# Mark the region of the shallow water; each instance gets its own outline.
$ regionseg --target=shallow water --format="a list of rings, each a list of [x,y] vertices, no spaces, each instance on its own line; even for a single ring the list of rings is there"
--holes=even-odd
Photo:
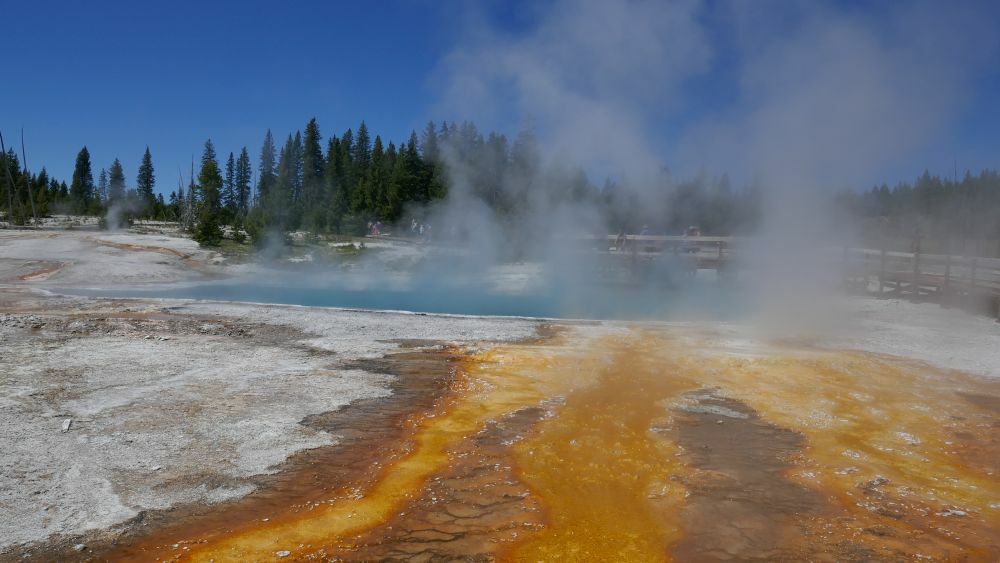
[[[299,274],[285,273],[165,287],[94,289],[72,289],[66,293],[105,297],[182,298],[361,309],[409,311],[422,313],[555,318],[576,318],[618,320],[670,320],[694,317],[704,319],[732,319],[745,312],[745,300],[740,299],[739,289],[716,280],[712,271],[691,279],[654,280],[608,279],[567,282],[548,279],[533,280],[529,285],[519,284],[515,288],[498,287],[497,281],[486,276],[430,276],[408,277],[372,274],[314,273],[303,272]]]

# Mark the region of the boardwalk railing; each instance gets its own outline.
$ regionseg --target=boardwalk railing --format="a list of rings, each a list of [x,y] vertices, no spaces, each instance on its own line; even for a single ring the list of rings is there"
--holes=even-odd
[[[852,286],[880,295],[946,302],[962,302],[995,316],[1000,316],[1000,258],[890,251],[850,247],[842,249],[844,279]],[[629,235],[609,235],[578,238],[593,250],[630,257],[653,259],[659,256],[680,256],[690,268],[734,271],[738,268],[754,269],[753,256],[739,256],[739,249],[744,240],[737,237],[704,237]],[[837,249],[825,248],[816,251],[831,261],[837,260]]]
[[[992,258],[910,252],[901,252],[862,248],[849,248],[844,250],[845,278],[856,286],[863,284],[880,295],[896,295],[922,299],[952,300],[956,298],[966,298],[976,301],[989,308],[996,315],[1000,306],[1000,259]]]
[[[580,242],[602,252],[627,256],[650,258],[665,255],[682,256],[697,261],[697,269],[720,269],[729,264],[733,256],[735,237],[718,237],[700,236],[696,237],[645,235],[608,235],[606,236],[588,236],[576,237]]]

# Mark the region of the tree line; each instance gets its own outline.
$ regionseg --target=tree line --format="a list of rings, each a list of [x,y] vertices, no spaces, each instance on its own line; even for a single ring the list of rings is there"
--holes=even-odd
[[[163,217],[166,204],[162,195],[155,193],[155,178],[151,154],[147,146],[133,188],[127,188],[125,173],[120,160],[116,158],[106,170],[102,168],[95,183],[89,151],[85,146],[77,155],[72,181],[69,185],[50,176],[44,167],[37,173],[32,173],[22,165],[15,151],[10,149],[0,157],[0,166],[5,165],[7,170],[0,174],[0,201],[4,207],[5,215],[14,225],[28,225],[35,216],[43,217],[58,213],[67,213],[85,215],[104,215],[109,208],[117,206],[129,209],[132,215],[152,218]]]
[[[281,144],[268,129],[253,163],[247,146],[220,159],[211,140],[205,142],[197,171],[193,165],[188,181],[164,197],[156,192],[156,177],[150,150],[147,146],[131,188],[118,158],[95,175],[87,147],[78,153],[70,185],[49,176],[44,168],[36,174],[26,171],[12,148],[4,157],[13,182],[0,177],[0,206],[6,202],[15,225],[30,221],[32,202],[39,216],[57,212],[103,215],[116,208],[122,216],[179,221],[204,244],[217,244],[226,231],[239,238],[244,231],[258,242],[267,231],[305,230],[317,233],[363,235],[370,223],[406,224],[452,192],[479,202],[503,224],[523,231],[538,210],[557,212],[564,205],[581,205],[600,212],[598,223],[578,226],[585,230],[678,233],[695,224],[706,235],[752,234],[761,220],[764,186],[733,187],[726,175],[675,180],[665,168],[653,186],[638,186],[606,179],[598,188],[580,166],[556,166],[545,161],[533,132],[523,129],[510,141],[503,133],[480,131],[474,123],[429,123],[419,134],[414,131],[400,145],[370,132],[364,120],[355,128],[324,138],[316,119],[311,119],[303,130],[289,134]],[[914,182],[839,193],[836,200],[865,228],[875,221],[894,235],[1000,237],[1000,174],[986,169],[978,175],[967,173],[961,180],[936,177],[926,172]]]
[[[891,188],[883,183],[863,192],[843,192],[839,197],[840,202],[859,223],[855,228],[871,240],[881,237],[908,239],[930,239],[940,241],[959,239],[997,241],[1000,237],[1000,171],[984,169],[977,176],[967,171],[962,177],[942,178],[926,171],[913,182],[900,182]]]
[[[165,197],[155,192],[156,178],[149,147],[144,153],[133,188],[126,187],[126,175],[118,158],[95,176],[88,148],[83,147],[77,156],[71,183],[57,182],[42,171],[35,176],[22,169],[12,150],[6,159],[15,181],[14,223],[23,224],[28,220],[26,182],[47,188],[32,190],[41,215],[55,212],[102,215],[115,208],[125,217],[180,221],[201,243],[218,244],[224,232],[247,233],[259,241],[267,231],[307,230],[311,232],[360,235],[375,221],[391,225],[422,215],[454,189],[484,204],[504,225],[523,230],[534,209],[553,210],[564,204],[579,204],[606,211],[607,225],[586,225],[598,229],[638,231],[645,224],[659,230],[677,230],[699,222],[710,233],[750,230],[756,212],[752,190],[732,190],[726,178],[710,181],[703,177],[674,185],[666,173],[660,205],[650,205],[648,194],[607,179],[601,188],[592,183],[581,166],[555,167],[545,165],[537,140],[530,130],[521,130],[511,142],[503,133],[481,132],[474,123],[429,122],[419,135],[414,131],[399,145],[370,132],[365,122],[324,139],[316,119],[311,119],[303,130],[288,135],[280,147],[270,129],[266,132],[254,167],[247,146],[229,154],[223,166],[211,139],[204,144],[199,166],[192,168],[188,181]]]

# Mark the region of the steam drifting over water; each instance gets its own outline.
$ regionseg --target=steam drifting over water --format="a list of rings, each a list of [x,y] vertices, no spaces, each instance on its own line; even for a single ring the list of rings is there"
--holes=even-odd
[[[257,287],[267,300],[430,311],[647,318],[693,309],[714,317],[724,294],[726,310],[753,311],[760,326],[799,332],[834,316],[827,297],[840,276],[829,249],[851,242],[849,218],[839,216],[831,200],[836,190],[866,185],[947,130],[961,114],[977,75],[998,51],[995,13],[984,13],[974,5],[892,4],[862,14],[830,2],[723,4],[695,1],[557,0],[533,5],[513,31],[490,11],[467,8],[460,40],[439,65],[430,82],[440,95],[434,118],[469,120],[499,131],[521,130],[510,152],[527,156],[494,184],[517,203],[500,213],[479,187],[494,167],[487,157],[465,154],[458,144],[444,144],[439,151],[450,190],[446,199],[425,209],[408,209],[432,226],[435,239],[461,243],[461,252],[433,252],[401,269],[388,269],[380,260],[362,259],[351,275],[332,268],[287,285],[284,298]],[[603,283],[622,276],[601,257],[579,251],[579,236],[637,232],[647,223],[660,230],[671,203],[665,196],[682,178],[719,176],[728,172],[736,188],[761,187],[763,208],[755,236],[739,247],[739,259],[747,272],[737,289],[702,279],[686,280],[676,261],[656,260],[645,275],[624,288]],[[521,292],[493,292],[494,279],[506,265],[536,264],[522,270],[536,279]],[[607,191],[573,198],[583,171],[596,186],[608,177],[618,206]]]
[[[747,297],[762,319],[780,324],[827,317],[824,297],[838,274],[824,249],[851,242],[848,219],[837,214],[832,198],[837,190],[867,185],[951,127],[968,101],[974,82],[999,49],[995,29],[998,14],[975,3],[944,5],[927,2],[889,5],[865,14],[831,3],[738,3],[560,0],[535,6],[523,31],[509,32],[490,13],[468,12],[464,38],[441,64],[435,82],[441,91],[440,115],[503,127],[515,122],[534,131],[544,156],[529,176],[510,179],[529,190],[527,210],[514,227],[480,210],[467,178],[477,167],[450,161],[451,196],[439,211],[442,225],[476,219],[478,237],[471,242],[491,259],[513,241],[529,240],[536,257],[559,273],[563,284],[589,278],[588,271],[556,235],[591,230],[617,233],[623,222],[600,203],[555,200],[549,196],[580,162],[591,177],[611,176],[648,215],[631,218],[633,232],[663,210],[664,193],[678,177],[730,173],[739,187],[754,184],[764,188],[762,219],[753,241],[743,247],[743,260],[754,268]]]

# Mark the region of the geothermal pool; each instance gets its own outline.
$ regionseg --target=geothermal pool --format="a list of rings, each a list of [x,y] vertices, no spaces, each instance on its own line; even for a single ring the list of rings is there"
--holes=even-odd
[[[347,442],[285,476],[283,488],[185,519],[111,553],[109,558],[211,561],[289,559],[360,560],[459,558],[544,561],[774,560],[997,560],[1000,517],[997,428],[1000,391],[996,382],[933,369],[922,364],[866,354],[724,341],[708,333],[660,328],[559,327],[537,342],[501,345],[486,351],[452,348],[403,354],[381,367],[406,366],[398,400],[327,419],[329,431],[348,436]],[[451,373],[446,391],[430,403],[415,402],[404,381],[431,388],[434,374]]]
[[[668,286],[661,284],[563,283],[539,282],[526,289],[494,287],[489,280],[455,280],[430,278],[374,280],[360,276],[322,277],[312,276],[272,275],[262,278],[246,278],[158,287],[142,287],[103,289],[70,289],[67,293],[101,297],[178,298],[362,309],[404,311],[420,313],[580,319],[633,320],[663,320],[692,316],[711,319],[734,319],[746,312],[746,301],[735,287],[724,285],[714,279],[698,279]]]

